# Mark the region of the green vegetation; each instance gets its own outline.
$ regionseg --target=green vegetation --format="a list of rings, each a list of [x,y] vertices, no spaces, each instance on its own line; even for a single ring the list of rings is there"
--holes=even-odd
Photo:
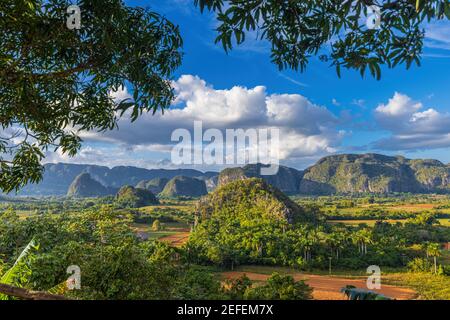
[[[194,178],[183,176],[177,176],[170,180],[165,186],[163,190],[160,194],[161,197],[170,198],[184,198],[199,197],[207,194],[206,185],[204,181]]]
[[[450,188],[450,167],[436,160],[409,160],[402,157],[392,157],[375,154],[354,155],[353,154],[330,156],[322,159],[313,166],[305,171],[300,187],[300,193],[307,194],[350,194],[361,193],[384,194],[398,192],[406,193],[449,192]]]
[[[100,197],[114,194],[116,190],[104,186],[96,180],[91,178],[90,174],[86,173],[82,173],[76,177],[72,183],[69,187],[67,194],[68,197],[77,197],[81,198],[88,197]]]
[[[274,272],[264,285],[258,286],[249,290],[247,289],[244,295],[244,298],[254,300],[307,300],[312,299],[312,289],[302,281],[295,281],[291,276],[287,275],[284,276]]]
[[[162,226],[159,220],[155,220],[152,225],[152,230],[155,231],[160,231],[162,230]]]
[[[310,299],[311,288],[292,279],[308,279],[307,273],[326,276],[331,272],[342,279],[354,279],[366,275],[367,265],[380,265],[386,283],[410,287],[416,290],[420,299],[449,298],[444,284],[448,284],[450,253],[443,249],[443,244],[450,241],[450,227],[445,223],[450,196],[427,194],[422,195],[400,194],[389,196],[354,196],[288,197],[260,178],[233,181],[220,187],[214,192],[198,200],[162,199],[159,204],[147,204],[141,207],[135,196],[136,188],[126,187],[123,203],[112,197],[96,198],[4,198],[0,206],[0,277],[9,278],[7,270],[14,269],[14,263],[32,240],[33,246],[20,264],[20,275],[12,282],[15,286],[61,294],[80,299],[254,299]],[[65,287],[66,267],[76,264],[83,270],[83,290],[68,291]],[[229,269],[264,276],[263,280],[251,281],[243,277],[223,280],[222,272]],[[267,280],[274,272],[279,274]]]
[[[300,180],[302,179],[302,172],[295,169],[283,166],[279,166],[279,169],[277,173],[273,175],[262,175],[260,170],[266,166],[260,164],[250,164],[240,168],[228,168],[221,171],[218,180],[219,186],[224,185],[232,181],[239,180],[246,178],[259,178],[263,179],[274,187],[287,194],[297,194],[299,189]]]
[[[226,51],[231,50],[234,45],[239,45],[246,41],[248,33],[255,32],[258,40],[267,40],[271,45],[271,60],[281,69],[289,68],[304,71],[311,56],[319,56],[322,61],[328,62],[335,67],[339,77],[343,68],[358,70],[363,77],[367,69],[374,78],[381,79],[381,65],[391,68],[403,63],[408,68],[414,63],[420,66],[420,57],[422,53],[423,41],[422,23],[431,20],[450,19],[450,3],[444,0],[422,0],[377,2],[383,15],[380,26],[375,28],[366,28],[360,20],[363,13],[367,14],[367,5],[375,3],[363,1],[289,1],[285,2],[254,0],[243,1],[233,0],[195,0],[201,11],[207,9],[218,13],[218,22],[216,43],[221,43]],[[322,50],[327,45],[331,45],[331,52],[325,55]]]
[[[388,280],[390,284],[399,284],[413,288],[418,294],[420,299],[435,300],[450,300],[450,277],[443,275],[438,275],[438,276],[428,273],[419,272],[417,273],[408,273],[394,274],[389,276]]]
[[[356,269],[373,264],[393,268],[405,267],[410,258],[418,253],[410,248],[425,241],[442,243],[450,240],[450,233],[448,228],[437,225],[433,215],[425,213],[407,221],[394,224],[378,221],[371,228],[363,223],[357,226],[348,226],[341,224],[330,224],[324,221],[321,209],[310,205],[304,201],[300,207],[261,180],[257,179],[247,179],[232,182],[218,189],[207,197],[201,200],[197,208],[198,222],[189,242],[191,252],[199,263],[212,263],[233,268],[237,264],[262,264],[291,266],[305,270],[316,269],[326,270],[329,266],[329,258],[332,257],[334,268]],[[356,202],[347,201],[347,205],[355,206]],[[343,200],[338,203],[343,206]]]
[[[4,262],[7,270],[24,247],[29,247],[30,238],[40,246],[34,254],[34,258],[26,260],[26,272],[21,273],[20,282],[15,285],[38,290],[49,290],[67,279],[66,268],[71,265],[79,265],[83,273],[82,289],[65,293],[76,298],[101,299],[190,299],[193,295],[199,298],[220,298],[220,284],[205,269],[186,266],[180,260],[179,253],[168,246],[154,241],[139,242],[129,225],[132,217],[116,211],[111,207],[99,207],[92,210],[87,210],[77,214],[49,215],[31,218],[23,221],[11,213],[0,216],[0,255],[7,258]]]
[[[29,244],[25,247],[21,253],[10,269],[3,273],[3,274],[0,278],[0,283],[5,284],[12,285],[20,287],[26,282],[28,277],[31,275],[32,271],[28,265],[32,262],[35,257],[32,251],[40,249],[35,243],[35,239],[32,239]],[[9,297],[5,295],[0,293],[0,300],[9,300]],[[10,213],[9,218],[14,218]],[[7,219],[5,214],[2,219]]]
[[[154,194],[158,194],[163,191],[163,190],[169,179],[165,178],[154,178],[156,179],[148,180],[144,180],[139,182],[136,186],[136,188],[145,189],[150,191]]]
[[[2,2],[0,9],[0,32],[3,36],[0,48],[1,118],[2,129],[11,129],[12,135],[6,134],[0,141],[0,190],[7,192],[20,189],[29,182],[39,181],[42,177],[41,161],[49,148],[55,148],[71,156],[75,155],[81,146],[81,139],[75,128],[85,131],[103,131],[116,128],[120,116],[130,114],[133,121],[145,111],[155,112],[170,105],[174,97],[171,86],[167,80],[181,63],[181,52],[182,40],[177,26],[158,14],[142,8],[126,6],[122,0],[86,0],[82,2],[83,21],[81,30],[72,30],[66,27],[66,13],[71,1],[63,0],[20,0]],[[117,102],[110,93],[123,89],[125,85],[133,87],[133,98]],[[15,128],[24,129],[17,133]]]
[[[121,207],[126,208],[137,208],[159,203],[158,199],[150,191],[143,189],[135,188],[131,186],[123,186],[118,192],[115,200],[117,204]]]

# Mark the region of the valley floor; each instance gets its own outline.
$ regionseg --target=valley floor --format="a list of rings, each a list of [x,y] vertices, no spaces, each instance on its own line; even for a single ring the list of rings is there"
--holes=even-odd
[[[348,285],[352,285],[358,288],[366,289],[366,283],[367,277],[356,277],[348,278],[337,276],[329,276],[308,274],[304,273],[295,272],[291,274],[296,281],[305,280],[305,282],[313,288],[313,298],[316,300],[346,300],[344,294],[340,292],[340,289]],[[408,288],[390,285],[384,285],[382,284],[381,290],[373,290],[386,296],[398,300],[408,300],[417,298],[417,293],[413,290]],[[270,276],[270,275],[262,273],[238,271],[223,272],[221,276],[225,279],[233,279],[241,277],[245,274],[250,280],[257,282],[265,282]]]

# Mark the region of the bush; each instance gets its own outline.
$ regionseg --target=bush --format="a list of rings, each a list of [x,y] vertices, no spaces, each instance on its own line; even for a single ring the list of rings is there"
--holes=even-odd
[[[159,220],[155,220],[152,225],[152,230],[155,231],[159,231],[163,229],[163,228]]]
[[[407,266],[409,271],[415,273],[428,273],[432,272],[433,268],[433,266],[431,262],[426,259],[420,258],[415,258],[409,262]]]
[[[296,282],[291,275],[281,275],[278,273],[273,273],[265,285],[248,289],[245,294],[245,299],[258,300],[307,300],[312,299],[312,289],[303,280]]]
[[[252,282],[245,274],[239,278],[235,279],[227,279],[225,282],[223,289],[224,294],[232,300],[243,300],[245,295],[246,291],[250,289],[252,285]]]

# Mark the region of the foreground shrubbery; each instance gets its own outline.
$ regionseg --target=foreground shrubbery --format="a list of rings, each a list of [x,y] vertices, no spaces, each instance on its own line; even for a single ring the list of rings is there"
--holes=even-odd
[[[62,293],[74,298],[85,299],[230,299],[238,297],[245,299],[310,299],[311,289],[302,282],[295,282],[291,277],[274,274],[265,286],[257,286],[247,279],[244,285],[239,287],[235,281],[232,286],[223,286],[219,278],[206,268],[185,263],[189,258],[186,251],[175,249],[157,241],[138,241],[130,227],[131,217],[116,211],[109,206],[85,211],[79,214],[55,215],[43,215],[21,221],[13,211],[8,211],[0,215],[0,277],[12,266],[24,247],[28,247],[26,254],[27,258],[21,260],[20,268],[9,284],[30,289]],[[68,277],[66,270],[70,265],[78,265],[81,270],[81,290],[66,291],[63,284]]]
[[[36,290],[49,290],[64,282],[69,276],[66,272],[67,266],[76,265],[81,269],[82,289],[66,293],[77,298],[98,299],[188,299],[192,298],[205,299],[214,299],[223,297],[220,288],[220,283],[206,269],[184,264],[181,260],[183,253],[156,241],[139,242],[130,226],[132,218],[107,206],[73,214],[36,216],[22,221],[11,210],[0,216],[0,270],[6,270],[13,265],[20,252],[33,238],[40,248],[31,252],[33,256],[25,266],[30,272],[22,273],[19,279],[14,279],[14,284]]]
[[[303,281],[295,281],[290,275],[281,275],[275,271],[267,280],[265,284],[254,285],[249,278],[244,275],[239,278],[225,281],[225,285],[222,291],[230,298],[236,300],[248,299],[253,300],[305,300],[312,299],[312,289]]]
[[[450,300],[450,277],[442,275],[434,275],[430,273],[402,273],[402,274],[389,275],[389,284],[400,285],[407,286],[413,288],[418,294],[418,298],[422,299],[431,300]]]
[[[64,293],[82,299],[310,299],[310,288],[302,282],[296,282],[290,277],[274,275],[264,286],[244,278],[224,284],[213,271],[224,268],[231,269],[240,264],[286,265],[303,270],[328,269],[331,260],[333,269],[363,269],[373,264],[383,267],[399,267],[408,265],[412,273],[407,276],[418,279],[423,298],[446,296],[447,290],[432,282],[448,283],[448,277],[434,275],[434,259],[440,250],[437,243],[449,240],[449,228],[437,225],[435,217],[429,214],[420,215],[403,224],[378,222],[372,227],[366,225],[352,226],[327,224],[320,216],[320,210],[313,205],[299,207],[283,195],[254,180],[223,189],[217,194],[213,194],[213,202],[208,200],[186,247],[175,249],[153,240],[139,241],[131,227],[132,223],[149,216],[147,223],[155,223],[154,230],[160,229],[157,223],[180,219],[194,219],[189,213],[178,213],[174,208],[156,209],[144,217],[144,211],[119,209],[110,205],[97,205],[103,201],[87,202],[80,206],[70,202],[71,210],[60,210],[61,214],[39,213],[22,220],[12,209],[0,212],[0,277],[12,266],[22,250],[34,239],[39,249],[30,251],[31,257],[26,264],[26,268],[15,281],[16,285],[36,290],[56,290],[67,278],[66,268],[71,265],[79,265],[82,272],[82,290]],[[448,268],[437,265],[438,274],[447,274]],[[433,246],[419,247],[428,241]]]

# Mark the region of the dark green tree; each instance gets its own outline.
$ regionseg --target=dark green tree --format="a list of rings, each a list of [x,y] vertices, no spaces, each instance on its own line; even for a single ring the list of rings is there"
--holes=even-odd
[[[291,275],[281,275],[275,272],[268,279],[266,284],[258,287],[249,289],[246,291],[245,298],[252,300],[258,299],[265,300],[307,300],[312,299],[312,288],[307,285],[303,280],[299,281],[295,281]]]
[[[367,68],[373,76],[379,79],[381,74],[381,64],[391,68],[404,63],[408,69],[413,62],[419,65],[422,52],[424,34],[422,22],[441,19],[450,19],[450,4],[448,0],[329,0],[286,1],[274,0],[193,0],[202,12],[206,9],[216,12],[218,21],[216,44],[221,43],[226,51],[232,50],[233,44],[242,44],[250,32],[255,32],[258,40],[267,40],[271,45],[271,59],[281,69],[290,68],[303,71],[306,67],[311,56],[319,55],[321,60],[331,62],[340,77],[341,67],[359,70],[363,76]],[[379,20],[369,28],[364,17]],[[380,15],[377,16],[372,6],[378,6]]]
[[[71,30],[67,25],[69,0],[5,0],[0,2],[0,118],[0,190],[8,192],[41,179],[43,169],[40,163],[49,147],[73,156],[81,146],[80,131],[103,131],[115,128],[119,119],[125,112],[134,122],[142,112],[161,110],[169,106],[173,98],[173,92],[169,80],[172,73],[180,64],[182,40],[177,26],[158,14],[147,9],[126,6],[121,0],[82,0],[78,2],[81,12],[81,28]],[[120,90],[126,86],[132,89],[133,98],[120,101],[113,98],[112,93]]]

